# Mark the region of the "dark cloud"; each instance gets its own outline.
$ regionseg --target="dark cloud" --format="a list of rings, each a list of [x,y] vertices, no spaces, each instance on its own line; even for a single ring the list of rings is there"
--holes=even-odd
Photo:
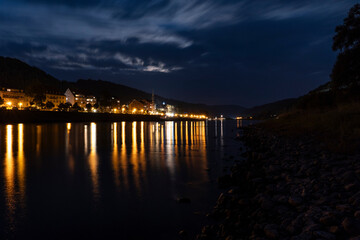
[[[79,78],[91,78],[108,80],[128,85],[148,91],[155,90],[158,94],[183,100],[215,104],[231,103],[249,106],[304,94],[308,91],[329,80],[329,74],[336,55],[330,48],[335,26],[341,23],[348,10],[356,2],[351,0],[309,1],[290,0],[285,2],[278,0],[261,1],[235,0],[211,0],[207,1],[193,0],[91,0],[84,1],[44,0],[3,0],[0,10],[0,54],[19,58],[29,63],[44,69],[59,78],[73,81]]]

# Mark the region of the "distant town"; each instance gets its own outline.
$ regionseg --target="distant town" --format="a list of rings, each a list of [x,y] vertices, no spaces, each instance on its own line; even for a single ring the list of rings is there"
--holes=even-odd
[[[157,115],[174,118],[183,118],[206,119],[206,115],[201,115],[189,113],[181,113],[176,110],[176,106],[163,102],[160,104],[156,104],[154,94],[152,96],[152,100],[144,99],[134,99],[130,102],[124,103],[115,97],[110,97],[107,99],[105,104],[101,104],[95,96],[85,91],[77,90],[68,88],[65,93],[50,91],[43,93],[35,93],[37,94],[27,93],[22,89],[3,88],[0,91],[0,106],[2,110],[18,110],[41,111],[85,112],[98,113],[129,114]]]

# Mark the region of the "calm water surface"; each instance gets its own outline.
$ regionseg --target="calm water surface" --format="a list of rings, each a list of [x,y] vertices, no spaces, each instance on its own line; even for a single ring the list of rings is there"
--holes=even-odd
[[[0,125],[0,239],[177,239],[179,230],[185,229],[191,236],[199,231],[201,225],[207,221],[204,215],[214,205],[219,193],[216,186],[217,177],[232,163],[226,160],[239,154],[239,144],[235,140],[237,122],[233,121],[201,122],[170,122],[72,123],[46,124],[22,124]],[[191,199],[191,204],[178,204],[176,198],[187,197]]]

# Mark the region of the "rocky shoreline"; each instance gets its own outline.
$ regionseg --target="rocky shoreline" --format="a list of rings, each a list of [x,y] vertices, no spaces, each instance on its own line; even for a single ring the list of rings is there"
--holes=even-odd
[[[227,190],[219,196],[217,203],[209,217],[215,220],[215,224],[205,226],[196,239],[224,239],[228,240],[241,239],[291,239],[295,240],[320,239],[360,239],[360,155],[355,154],[350,156],[330,153],[322,149],[316,141],[310,138],[297,140],[277,136],[256,127],[244,128],[241,140],[245,143],[246,151],[243,155],[246,160],[236,164],[232,169],[231,174],[219,178],[219,186]]]

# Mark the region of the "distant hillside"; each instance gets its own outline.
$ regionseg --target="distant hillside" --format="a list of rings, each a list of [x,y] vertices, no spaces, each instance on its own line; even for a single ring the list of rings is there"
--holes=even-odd
[[[60,89],[62,83],[52,76],[39,69],[35,67],[32,67],[25,63],[17,59],[5,57],[0,57],[0,85],[3,87],[14,88],[25,89],[37,86],[46,89]]]
[[[118,98],[121,102],[126,103],[130,102],[134,99],[145,99],[151,101],[152,97],[152,94],[133,88],[119,84],[114,83],[100,80],[90,80],[92,79],[84,80],[81,79],[74,83],[67,82],[63,83],[63,87],[71,87],[79,89],[86,89],[90,92],[96,96],[112,96]],[[178,110],[182,112],[201,113],[205,113],[209,115],[221,115],[233,117],[244,111],[246,108],[240,106],[234,105],[214,105],[196,104],[170,99],[155,95],[155,99],[157,104],[161,104],[163,102],[177,106]]]
[[[115,97],[125,104],[134,99],[146,99],[150,101],[152,97],[151,93],[149,93],[123,85],[101,80],[85,80],[81,79],[76,82],[60,81],[54,77],[46,73],[40,69],[29,65],[17,59],[5,57],[0,57],[0,87],[23,89],[27,92],[43,92],[48,90],[64,92],[67,88],[83,90],[99,98],[108,97]],[[183,112],[202,113],[211,116],[221,115],[234,117],[247,109],[236,105],[218,105],[194,104],[172,99],[168,99],[157,95],[155,97],[157,104],[164,102],[177,106],[179,111]]]
[[[252,108],[245,110],[244,113],[249,116],[254,116],[258,118],[267,118],[271,117],[275,115],[278,115],[284,112],[288,111],[295,105],[298,100],[297,98],[288,98],[290,99],[286,99],[267,104],[262,105],[260,106],[256,106]]]

